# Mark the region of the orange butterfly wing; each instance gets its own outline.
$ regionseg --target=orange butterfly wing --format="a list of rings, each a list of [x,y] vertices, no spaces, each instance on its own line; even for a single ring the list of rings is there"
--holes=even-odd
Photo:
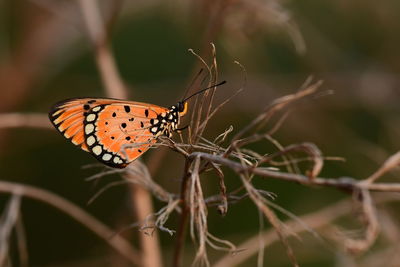
[[[63,101],[55,105],[49,115],[50,119],[56,128],[68,139],[83,150],[87,151],[101,162],[112,167],[123,168],[150,148],[152,144],[156,142],[156,134],[149,131],[152,127],[151,120],[156,118],[160,114],[169,110],[163,107],[144,103],[109,99],[82,98],[80,99],[72,99]]]

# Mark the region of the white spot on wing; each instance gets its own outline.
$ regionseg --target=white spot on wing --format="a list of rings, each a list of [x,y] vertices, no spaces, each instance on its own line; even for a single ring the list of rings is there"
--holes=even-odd
[[[119,164],[117,163],[122,163],[122,162],[118,156],[115,156],[113,160],[114,163]]]
[[[108,153],[107,153],[102,156],[102,160],[107,161],[109,161],[112,157],[112,155]]]
[[[101,146],[98,145],[92,148],[92,152],[96,155],[100,155],[102,153],[102,149]]]
[[[87,135],[93,132],[94,130],[94,124],[87,124],[85,127],[85,132]]]
[[[95,142],[96,140],[94,136],[89,136],[86,140],[86,142],[88,146],[92,146]]]
[[[96,106],[98,107],[94,107],[92,110],[92,111],[97,112],[101,109],[101,106]]]
[[[93,114],[89,114],[86,118],[86,121],[89,122],[94,121],[96,117],[96,115],[92,113]]]

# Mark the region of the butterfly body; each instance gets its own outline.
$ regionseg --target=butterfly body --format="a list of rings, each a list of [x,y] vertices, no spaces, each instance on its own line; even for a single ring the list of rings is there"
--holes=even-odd
[[[99,161],[109,166],[117,168],[123,168],[141,155],[146,151],[156,142],[158,137],[163,136],[171,137],[173,133],[177,130],[180,122],[180,118],[186,113],[187,106],[187,102],[178,102],[178,104],[167,108],[145,103],[103,98],[76,98],[62,101],[56,104],[49,113],[49,117],[56,129],[74,144],[80,147],[81,149],[90,153]]]

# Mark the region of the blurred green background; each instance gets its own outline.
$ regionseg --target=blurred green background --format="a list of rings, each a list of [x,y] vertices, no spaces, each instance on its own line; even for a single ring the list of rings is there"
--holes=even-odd
[[[327,162],[321,176],[326,177],[349,176],[361,179],[369,175],[400,147],[400,78],[400,2],[396,0],[376,1],[339,0],[273,1],[118,1],[104,0],[98,2],[111,33],[109,37],[120,74],[128,86],[131,100],[168,106],[177,102],[199,67],[198,60],[186,50],[192,48],[209,59],[211,49],[208,42],[216,43],[220,77],[229,83],[217,89],[216,101],[221,102],[239,89],[243,80],[243,73],[233,61],[237,60],[246,67],[248,81],[245,90],[228,104],[210,123],[206,134],[211,140],[231,125],[238,130],[276,98],[296,91],[310,74],[324,81],[321,91],[332,90],[333,94],[313,99],[297,107],[275,136],[284,145],[308,141],[316,144],[326,156],[345,157],[346,162]],[[85,96],[106,96],[78,4],[74,1],[24,0],[1,0],[0,8],[0,112],[30,112],[47,113],[52,104],[65,98]],[[102,169],[81,167],[96,162],[92,157],[74,147],[54,130],[19,128],[0,131],[0,161],[1,179],[34,185],[51,191],[72,201],[116,230],[135,222],[126,185],[112,188],[90,205],[85,204],[101,186],[120,178],[111,175],[96,184],[83,180]],[[44,204],[24,198],[22,209],[31,266],[109,266],[109,246],[69,218]],[[310,188],[286,182],[256,179],[256,187],[277,193],[276,203],[297,215],[317,210],[349,195],[330,189]],[[209,211],[209,225],[211,233],[237,244],[258,233],[258,211],[248,199],[230,207],[227,216],[221,217],[213,207]],[[308,234],[302,242],[291,241],[301,266],[339,266],[337,252],[324,246]],[[179,192],[183,160],[170,150],[153,180],[172,192]],[[291,266],[280,243],[266,249],[265,266]],[[161,231],[162,252],[168,267],[175,238]],[[202,180],[204,189],[210,195],[218,192],[217,177],[208,176]],[[239,185],[239,178],[228,174],[226,181],[229,190]],[[189,264],[193,256],[193,248],[189,239],[184,262]],[[268,153],[272,146],[257,146],[258,153]],[[209,250],[211,261],[220,257],[223,253]],[[166,225],[175,230],[177,219],[174,215]],[[9,196],[2,194],[0,202],[2,208]],[[255,266],[254,258],[242,266]],[[156,210],[165,204],[155,200]],[[153,151],[142,156],[145,162]]]

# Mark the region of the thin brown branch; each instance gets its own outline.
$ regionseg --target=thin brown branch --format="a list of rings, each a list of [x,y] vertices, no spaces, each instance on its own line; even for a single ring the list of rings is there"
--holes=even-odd
[[[79,4],[82,12],[83,17],[87,27],[90,38],[95,49],[97,66],[98,66],[108,97],[123,99],[127,97],[127,92],[117,69],[117,66],[111,51],[110,46],[107,42],[107,40],[105,24],[102,19],[97,1],[93,0],[79,0]]]
[[[348,177],[340,177],[336,179],[332,178],[319,178],[317,177],[311,180],[306,176],[300,174],[296,174],[281,172],[273,171],[263,168],[259,168],[245,167],[240,164],[236,162],[217,155],[213,155],[201,152],[194,152],[188,157],[193,158],[199,156],[204,159],[217,163],[221,164],[230,168],[236,172],[240,173],[245,172],[250,172],[259,176],[277,179],[299,183],[304,185],[317,186],[323,186],[334,187],[345,190],[349,190],[351,191],[356,188],[363,188],[372,191],[400,192],[400,184],[382,183],[367,184],[359,183],[355,179]]]
[[[103,82],[107,95],[113,98],[125,99],[128,94],[125,86],[119,74],[116,63],[112,54],[106,31],[105,24],[101,17],[98,4],[93,0],[80,0],[79,3],[93,44],[95,48],[96,60]],[[138,221],[144,221],[147,216],[154,213],[153,205],[150,193],[138,185],[132,184],[130,187],[132,200]],[[146,266],[156,267],[161,266],[161,254],[159,241],[157,233],[150,238],[141,234],[140,236],[142,252],[142,263]],[[127,177],[131,174],[127,173]]]
[[[283,244],[285,246],[286,252],[293,266],[298,266],[294,253],[288,242],[287,238],[287,234],[281,222],[272,210],[268,206],[263,203],[262,197],[254,188],[246,178],[242,175],[240,175],[242,181],[248,193],[250,198],[251,198],[258,208],[264,215],[275,229],[278,236],[280,240]]]
[[[394,168],[399,166],[400,164],[400,152],[397,152],[397,153],[389,157],[379,169],[364,181],[364,183],[371,183],[375,182],[375,181],[386,173]]]
[[[12,193],[17,192],[22,196],[34,199],[47,204],[61,211],[83,225],[102,239],[134,265],[141,265],[138,252],[124,239],[118,235],[114,235],[114,231],[80,208],[71,202],[46,190],[27,185],[3,181],[0,181],[0,192],[5,193]]]
[[[319,175],[323,167],[323,159],[322,154],[318,147],[315,145],[311,143],[303,143],[299,144],[296,144],[290,145],[284,148],[278,152],[272,154],[268,156],[263,158],[258,164],[260,165],[263,163],[268,162],[273,158],[277,156],[280,156],[292,151],[302,151],[308,154],[311,158],[314,163],[313,167],[312,167],[311,171],[308,171],[308,175],[307,176],[312,179]]]
[[[171,198],[175,196],[167,191],[153,180],[149,171],[144,163],[139,159],[129,165],[126,169],[126,175],[123,176],[125,180],[129,181],[130,183],[134,183],[146,189],[150,192],[158,199],[164,202],[169,202]]]
[[[252,186],[251,181],[255,175],[252,172],[244,172],[239,174],[239,178],[240,177],[245,188],[253,202],[258,208],[258,209],[265,217],[270,223],[276,231],[281,241],[285,248],[287,256],[288,256],[293,266],[298,266],[297,260],[291,247],[287,239],[287,233],[282,223],[273,211],[267,205],[267,200]],[[246,162],[242,156],[236,142],[231,144],[236,153],[238,153],[241,166],[246,167]],[[253,165],[255,169],[259,164],[258,162]]]
[[[351,200],[342,200],[330,206],[321,208],[321,210],[304,215],[300,217],[301,221],[313,229],[318,229],[330,225],[335,220],[347,214],[352,212]],[[247,240],[238,246],[244,250],[234,255],[227,255],[218,260],[213,266],[214,267],[236,266],[241,264],[258,252],[259,248],[259,238],[258,235]],[[301,233],[308,230],[296,220],[289,220],[283,223],[294,233]],[[264,246],[268,246],[277,241],[280,241],[274,230],[268,230],[263,233]],[[376,204],[380,204],[400,200],[399,196],[393,194],[391,195],[382,195],[375,198]]]
[[[32,128],[36,128],[49,129],[47,130],[53,129],[53,128],[46,114],[36,113],[2,113],[4,114],[0,114],[0,128],[21,128],[27,127]]]
[[[365,218],[366,230],[365,237],[358,239],[346,238],[344,242],[345,247],[352,253],[358,253],[366,251],[375,241],[379,233],[379,226],[375,209],[375,205],[373,203],[370,193],[367,189],[363,189],[359,192],[354,192],[357,194],[361,194],[357,197],[361,199],[362,211]]]
[[[190,185],[188,188],[189,203],[190,209],[190,232],[193,243],[198,243],[195,258],[193,264],[195,266],[210,266],[209,262],[206,249],[207,237],[208,232],[207,217],[207,208],[205,203],[202,189],[200,181],[199,169],[200,167],[200,158],[196,158],[192,165],[191,174],[189,180]]]
[[[176,241],[172,263],[172,267],[178,267],[182,266],[182,257],[183,251],[187,225],[189,213],[189,207],[187,201],[187,190],[189,178],[189,169],[191,162],[190,158],[185,161],[184,173],[183,171],[181,186],[180,197],[182,209],[182,213],[181,214],[178,228]]]
[[[22,218],[22,212],[19,216],[15,226],[17,243],[18,248],[19,262],[20,266],[23,267],[28,267],[29,265],[29,255],[28,251],[27,244],[25,229],[24,224]]]
[[[203,121],[201,123],[199,120],[198,131],[198,135],[199,137],[203,135],[206,126],[210,118],[210,114],[212,110],[213,102],[216,90],[216,87],[213,88],[209,90],[211,91],[206,91],[204,94],[204,98],[208,97],[207,105],[205,108],[206,112],[205,112]],[[215,85],[218,81],[218,66],[216,56],[216,50],[215,46],[212,42],[211,44],[212,50],[212,62],[210,68],[212,70],[212,74],[210,78],[210,83]]]
[[[252,122],[242,129],[233,137],[232,142],[240,139],[241,138],[252,129],[257,127],[262,124],[263,124],[276,112],[287,106],[289,104],[295,101],[303,98],[316,92],[322,84],[322,80],[318,82],[309,86],[305,89],[301,90],[294,94],[288,95],[282,97],[277,99],[266,108],[265,111],[255,118]]]
[[[153,231],[152,235],[142,234],[139,235],[141,246],[144,253],[151,253],[152,256],[149,255],[145,257],[142,257],[142,261],[143,266],[153,267],[162,266],[161,257],[161,253],[158,241],[159,237],[157,231]],[[132,186],[131,193],[131,198],[133,203],[137,203],[135,206],[135,210],[136,218],[146,218],[150,214],[154,213],[153,208],[151,197],[148,191],[144,188],[140,186]]]
[[[226,187],[224,179],[224,174],[222,170],[216,164],[212,163],[211,164],[211,165],[219,178],[220,195],[221,199],[221,204],[218,205],[218,209],[219,213],[223,216],[225,216],[228,210],[228,201],[226,191],[227,190]]]
[[[7,262],[9,261],[9,247],[11,234],[16,225],[20,212],[21,196],[18,192],[14,191],[9,201],[6,206],[5,210],[1,217],[0,226],[0,266],[8,266]]]

